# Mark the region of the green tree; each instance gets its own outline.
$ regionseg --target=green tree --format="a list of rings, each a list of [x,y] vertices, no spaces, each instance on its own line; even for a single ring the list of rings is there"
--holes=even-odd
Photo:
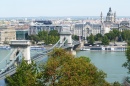
[[[127,41],[130,40],[130,36],[129,33],[130,35],[130,30],[125,30],[121,32],[121,37],[122,35],[123,40]]]
[[[113,31],[109,31],[111,32],[105,34],[110,41],[114,41],[115,37],[115,35]]]
[[[95,41],[94,38],[93,34],[91,34],[88,39],[88,43],[92,44],[93,45]]]
[[[83,56],[81,57],[76,58],[66,51],[62,49],[56,49],[48,55],[51,57],[48,59],[47,63],[42,66],[41,67],[41,83],[44,85],[55,86],[110,86],[110,84],[109,83],[105,81],[106,74],[103,71],[99,70],[91,63],[89,58]]]
[[[97,41],[101,41],[102,39],[102,34],[99,33],[94,36],[96,42]]]
[[[37,77],[38,73],[37,68],[35,63],[33,62],[30,64],[29,65],[26,61],[22,60],[21,64],[19,65],[17,69],[15,74],[11,76],[7,76],[7,86],[39,86],[37,82]]]
[[[130,74],[130,46],[127,46],[127,49],[125,53],[127,60],[122,66],[128,69],[128,74]],[[129,76],[127,77],[126,78],[125,80],[130,83],[130,77]]]
[[[76,35],[72,35],[72,39],[77,40],[79,40],[79,37]]]
[[[130,41],[127,41],[127,45],[130,46]]]
[[[109,45],[109,41],[106,35],[104,35],[102,39],[102,44],[105,45]]]
[[[122,85],[118,82],[116,80],[113,84],[112,82],[112,86],[124,86]]]
[[[118,29],[113,29],[114,37],[114,42],[117,41],[118,38],[116,37],[118,37],[120,33]]]
[[[48,36],[48,32],[46,31],[41,31],[38,33],[38,38],[39,36],[40,40],[46,40],[44,39]]]
[[[128,69],[128,73],[130,73],[130,46],[127,46],[127,49],[125,53],[127,60],[123,65],[124,67]]]
[[[59,34],[57,30],[51,30],[49,33],[49,35],[55,36],[59,36]]]

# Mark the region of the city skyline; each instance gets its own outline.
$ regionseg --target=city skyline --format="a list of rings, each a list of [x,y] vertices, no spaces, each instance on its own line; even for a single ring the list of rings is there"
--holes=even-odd
[[[100,16],[101,11],[103,14],[103,16],[107,16],[106,15],[108,11],[110,6],[112,8],[112,12],[116,12],[117,14],[117,16],[130,16],[130,11],[126,10],[130,7],[129,5],[130,1],[128,0],[121,0],[123,1],[115,0],[101,0],[97,1],[91,0],[58,0],[25,0],[1,0],[0,7],[0,17],[31,17],[48,16],[81,16]]]

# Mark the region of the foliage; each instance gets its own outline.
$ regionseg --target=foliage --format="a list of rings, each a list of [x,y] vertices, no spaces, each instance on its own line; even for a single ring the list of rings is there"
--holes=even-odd
[[[128,42],[127,40],[127,45],[130,46],[130,39]]]
[[[59,34],[57,30],[52,30],[48,33],[47,31],[41,31],[37,34],[39,35],[32,35],[28,36],[28,39],[36,42],[37,44],[38,42],[39,41],[43,41],[44,39],[45,44],[55,44],[59,39]]]
[[[130,73],[130,46],[127,46],[127,49],[125,53],[127,60],[128,61],[124,63],[123,66],[128,69],[128,73]]]
[[[106,35],[104,35],[102,39],[102,44],[105,45],[109,45],[109,41]]]
[[[49,35],[55,36],[59,36],[59,34],[57,30],[51,30],[49,33]]]
[[[94,36],[96,42],[97,41],[101,41],[102,39],[102,34],[99,33]]]
[[[127,49],[125,53],[127,60],[122,66],[128,69],[128,73],[130,74],[130,46],[127,46]],[[130,78],[129,80],[130,77],[128,76],[126,80],[126,81],[130,83]]]
[[[113,39],[114,41],[118,40],[116,39],[119,35],[119,31],[116,29],[114,29],[108,33],[105,34],[111,42]]]
[[[93,45],[95,41],[94,38],[93,34],[91,34],[88,39],[88,43],[92,44]]]
[[[46,64],[42,65],[41,68],[41,81],[42,85],[46,85],[48,84],[50,86],[110,86],[110,84],[105,81],[106,74],[103,71],[99,70],[90,62],[89,58],[83,56],[81,57],[76,58],[66,51],[62,49],[56,49],[48,55],[50,56],[50,57]]]
[[[41,31],[38,33],[38,37],[41,39],[39,40],[45,40],[48,35],[48,32],[46,31]]]
[[[115,81],[116,82],[112,83],[112,86],[122,86],[119,82]]]
[[[123,39],[123,40],[127,41],[130,40],[130,36],[129,33],[130,35],[130,30],[125,30],[123,31],[122,31],[121,35]]]
[[[39,40],[40,42],[40,38],[36,35],[30,35],[28,38],[31,40],[36,42],[37,44]]]
[[[30,64],[29,65],[26,61],[22,60],[21,64],[19,65],[17,69],[15,74],[11,76],[7,76],[7,86],[38,86],[37,79],[37,75],[38,73],[37,68],[35,63],[33,62]]]
[[[79,40],[79,37],[76,35],[72,35],[72,39],[77,40]]]

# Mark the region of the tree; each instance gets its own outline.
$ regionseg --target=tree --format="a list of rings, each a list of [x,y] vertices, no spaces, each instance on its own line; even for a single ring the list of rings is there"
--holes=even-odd
[[[55,36],[59,36],[59,34],[57,30],[51,30],[49,33],[49,35]]]
[[[94,37],[93,34],[91,34],[88,39],[88,43],[92,44],[93,46],[95,39],[94,41]]]
[[[113,28],[112,34],[113,32],[114,44],[116,40],[117,41],[118,38],[116,37],[119,37],[120,32],[118,31],[120,30],[114,29]]]
[[[76,35],[72,35],[72,39],[77,40],[79,40],[79,37]]]
[[[127,49],[125,53],[127,60],[122,66],[128,69],[128,74],[130,74],[130,46],[127,46]],[[125,80],[128,80],[126,81],[130,83],[130,78],[129,80],[130,77],[129,76],[126,78],[129,78]]]
[[[46,31],[41,31],[38,33],[38,38],[39,36],[40,40],[46,40],[44,39],[48,36],[48,32]]]
[[[121,32],[121,37],[122,35],[123,40],[127,41],[130,40],[130,36],[129,33],[130,35],[130,30],[125,30]]]
[[[106,74],[103,71],[99,70],[91,63],[89,58],[83,56],[76,58],[72,55],[66,51],[62,49],[56,49],[48,55],[50,55],[50,57],[47,62],[47,63],[42,66],[41,67],[41,83],[43,83],[43,85],[47,85],[47,84],[51,86],[110,86],[110,84],[109,83],[105,81]]]
[[[19,65],[17,69],[15,74],[11,76],[7,76],[7,86],[39,86],[37,82],[37,77],[38,73],[36,64],[33,62],[30,64],[29,65],[26,61],[22,60],[21,64]]]
[[[116,82],[112,83],[112,86],[122,86],[119,82],[115,81]],[[124,85],[123,84],[123,86],[124,86]]]
[[[109,45],[109,41],[106,35],[104,35],[102,39],[102,44],[105,45]]]
[[[99,33],[94,36],[94,37],[96,41],[101,41],[102,39],[102,34]]]

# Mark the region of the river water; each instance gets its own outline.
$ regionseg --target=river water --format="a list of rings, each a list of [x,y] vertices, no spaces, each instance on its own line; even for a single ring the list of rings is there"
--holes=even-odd
[[[127,61],[126,60],[125,52],[113,52],[97,51],[77,51],[77,55],[78,57],[81,56],[86,56],[90,58],[92,63],[99,69],[104,71],[107,75],[107,76],[106,80],[111,83],[112,82],[117,81],[121,83],[123,82],[124,78],[125,77],[129,74],[127,74],[127,69],[126,69],[123,67],[122,66],[123,63]],[[2,57],[6,57],[6,55],[11,51],[7,50],[0,50],[0,61],[4,58]],[[4,80],[0,80],[0,86],[5,86],[5,84]],[[2,66],[1,64],[0,68]]]
[[[77,54],[77,56],[86,56],[90,58],[92,63],[99,69],[103,70],[107,75],[107,76],[106,80],[111,83],[115,81],[117,81],[121,83],[123,82],[124,78],[128,75],[127,72],[128,72],[126,68],[122,67],[122,64],[127,61],[126,60],[125,52],[114,52],[98,51],[78,51]]]

